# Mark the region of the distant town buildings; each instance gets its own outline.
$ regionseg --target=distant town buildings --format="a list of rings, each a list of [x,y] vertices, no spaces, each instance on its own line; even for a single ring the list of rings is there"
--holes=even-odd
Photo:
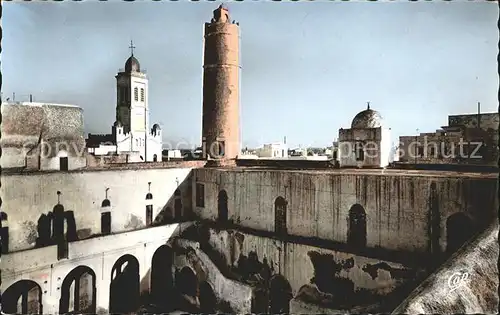
[[[451,115],[448,118],[448,126],[444,126],[435,132],[429,133],[423,133],[413,136],[400,136],[399,162],[409,164],[466,164],[492,166],[497,166],[499,157],[498,146],[498,139],[499,113],[479,113],[475,114]]]
[[[162,134],[160,126],[156,123],[150,130],[149,113],[148,90],[148,80],[145,73],[141,72],[140,63],[133,54],[133,45],[131,45],[132,52],[125,64],[125,68],[116,75],[117,85],[117,93],[116,120],[112,127],[112,133],[103,135],[88,134],[87,143],[88,153],[95,155],[107,155],[111,153],[134,155],[139,156],[139,161],[156,162],[162,160]]]
[[[285,142],[278,142],[280,143],[276,143],[266,144],[261,148],[256,149],[256,155],[260,158],[287,158],[288,156],[288,148]]]

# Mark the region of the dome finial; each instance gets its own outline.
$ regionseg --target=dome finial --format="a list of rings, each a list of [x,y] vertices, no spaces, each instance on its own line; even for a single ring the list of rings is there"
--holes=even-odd
[[[368,101],[367,104],[367,110],[370,110],[370,101]]]
[[[134,56],[134,49],[137,48],[133,45],[133,41],[131,39],[130,44],[129,48],[131,49],[131,56]]]

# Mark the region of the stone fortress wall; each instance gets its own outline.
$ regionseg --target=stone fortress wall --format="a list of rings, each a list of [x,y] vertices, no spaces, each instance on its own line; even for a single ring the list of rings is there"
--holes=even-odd
[[[366,223],[366,247],[378,248],[415,253],[445,252],[450,233],[469,234],[473,228],[482,229],[496,217],[498,206],[498,176],[494,174],[468,174],[418,171],[414,172],[401,172],[390,170],[369,172],[309,171],[293,171],[238,169],[213,169],[203,168],[194,170],[193,192],[203,190],[204,198],[202,206],[194,193],[193,198],[194,210],[201,218],[215,220],[220,216],[219,208],[221,193],[227,200],[227,218],[240,226],[262,231],[275,232],[280,228],[285,230],[286,234],[334,241],[341,243],[347,243],[350,212],[357,208],[364,212]],[[458,221],[471,222],[465,228],[470,231],[448,230],[457,214]],[[280,196],[286,205],[280,215],[276,210],[276,204]]]

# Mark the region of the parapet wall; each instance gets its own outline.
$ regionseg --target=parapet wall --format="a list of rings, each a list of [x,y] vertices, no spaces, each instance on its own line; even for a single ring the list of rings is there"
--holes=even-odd
[[[236,159],[236,165],[242,167],[261,167],[285,169],[325,169],[334,168],[334,164],[330,161],[304,160],[282,159]]]
[[[126,154],[115,155],[95,156],[87,153],[87,169],[152,169],[159,168],[157,169],[166,168],[197,168],[205,166],[206,161],[201,160],[189,161],[180,160],[176,161],[148,162],[147,163],[141,162],[130,162],[133,160],[131,157],[127,158]]]

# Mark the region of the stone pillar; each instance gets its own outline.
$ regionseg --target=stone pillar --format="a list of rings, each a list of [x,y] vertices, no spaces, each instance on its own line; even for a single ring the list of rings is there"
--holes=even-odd
[[[213,159],[222,161],[235,160],[240,153],[239,103],[239,74],[240,70],[239,59],[239,26],[230,20],[228,10],[221,5],[214,12],[214,16],[210,23],[205,23],[204,50],[203,99],[202,146],[203,150],[203,158],[208,159]]]

